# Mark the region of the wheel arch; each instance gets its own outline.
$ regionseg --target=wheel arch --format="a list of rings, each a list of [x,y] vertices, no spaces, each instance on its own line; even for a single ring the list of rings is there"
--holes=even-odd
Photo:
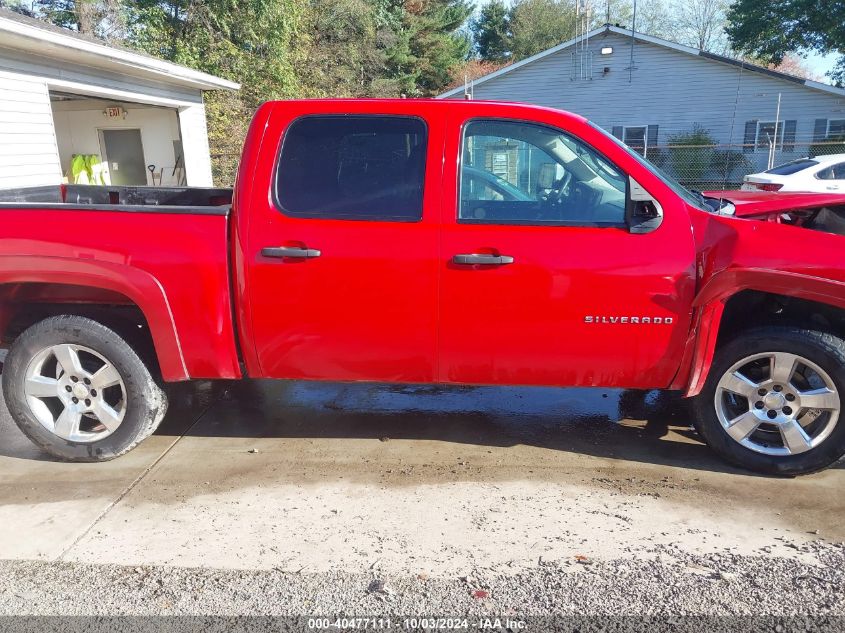
[[[845,337],[845,283],[795,273],[755,269],[726,270],[713,277],[702,289],[694,301],[695,319],[680,371],[673,382],[672,388],[684,390],[687,397],[698,396],[706,382],[715,353],[719,346],[737,337],[744,330],[763,325],[788,325],[814,329]]]
[[[168,381],[187,380],[189,376],[174,319],[166,293],[159,281],[148,272],[127,265],[100,261],[50,257],[37,258],[29,257],[0,257],[0,338],[5,342],[24,326],[31,325],[34,318],[64,313],[91,317],[101,321],[112,320],[120,315],[129,320],[142,319],[151,339],[154,357],[163,378]],[[94,317],[91,312],[96,312],[101,318]]]

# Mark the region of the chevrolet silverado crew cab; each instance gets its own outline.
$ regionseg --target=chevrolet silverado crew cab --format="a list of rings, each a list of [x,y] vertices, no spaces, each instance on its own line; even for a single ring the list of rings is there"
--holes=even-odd
[[[586,119],[556,110],[505,103],[420,100],[329,100],[266,103],[257,111],[246,139],[234,191],[72,186],[8,191],[0,207],[0,336],[9,349],[1,379],[7,407],[23,432],[51,455],[71,461],[103,461],[123,454],[154,431],[167,409],[165,382],[249,378],[480,385],[583,386],[680,390],[693,399],[695,427],[715,452],[738,465],[763,473],[798,474],[825,468],[845,454],[845,422],[840,415],[845,386],[845,237],[827,229],[823,218],[841,219],[845,203],[842,195],[689,191]]]

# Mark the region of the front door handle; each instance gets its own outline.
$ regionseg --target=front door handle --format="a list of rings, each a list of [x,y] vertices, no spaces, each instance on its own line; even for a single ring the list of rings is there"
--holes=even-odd
[[[299,247],[266,247],[261,250],[261,254],[266,257],[283,258],[313,258],[321,256],[321,250]]]
[[[497,266],[510,264],[514,262],[514,258],[510,256],[473,253],[469,254],[455,254],[452,259],[453,263],[460,265],[495,265]]]

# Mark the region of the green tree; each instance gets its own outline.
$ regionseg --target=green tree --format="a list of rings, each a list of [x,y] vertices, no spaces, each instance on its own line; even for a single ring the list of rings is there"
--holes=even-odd
[[[300,0],[193,0],[134,0],[130,37],[135,45],[154,55],[222,76],[242,84],[241,94],[249,101],[262,100],[295,95],[296,87],[295,67],[297,46],[306,36],[301,32],[302,4]]]
[[[815,0],[779,0],[775,2],[761,2],[757,0],[736,0],[728,12],[729,25],[726,30],[731,43],[734,48],[770,63],[780,64],[788,53],[814,51],[822,54],[837,53],[841,55],[830,76],[841,86],[845,79],[845,3],[840,1],[832,2],[819,2]]]
[[[368,0],[375,5],[375,14],[377,29],[377,44],[382,51],[384,67],[381,73],[371,83],[372,96],[393,96],[417,94],[415,60],[411,50],[411,33],[405,28],[406,12],[404,0]]]
[[[517,0],[510,11],[511,49],[515,59],[525,58],[557,45],[573,37],[575,33],[576,20],[574,3],[563,0]]]
[[[377,7],[365,0],[312,0],[306,30],[311,35],[307,56],[307,65],[300,82],[305,93],[314,96],[357,97],[372,94],[372,82],[383,70],[385,65],[384,52],[378,45]]]
[[[716,141],[710,131],[695,123],[690,131],[676,133],[668,137],[668,164],[674,173],[687,182],[700,183],[713,161],[713,154]]]
[[[308,94],[319,96],[416,96],[439,92],[450,81],[452,69],[465,60],[469,51],[469,40],[459,32],[472,8],[464,1],[444,0],[422,0],[415,2],[400,0],[309,0],[310,8],[306,31],[312,35],[306,55],[307,65],[302,69],[300,86]]]
[[[304,66],[302,54],[309,40],[301,28],[304,13],[303,0],[134,0],[130,16],[129,39],[137,47],[153,55],[238,82],[243,86],[238,92],[213,91],[206,94],[205,101],[215,180],[222,185],[231,184],[238,155],[252,114],[264,100],[297,97],[300,92],[299,77]]]
[[[452,70],[470,56],[471,38],[461,30],[474,9],[467,0],[406,0],[403,30],[407,36],[408,50],[409,77],[414,78],[414,94],[428,95],[437,93],[450,82]]]
[[[510,13],[508,8],[502,0],[492,0],[489,4],[485,5],[478,14],[470,22],[469,27],[473,37],[475,51],[479,58],[486,61],[497,62],[507,61],[510,56]]]
[[[26,15],[46,20],[52,23],[87,35],[94,36],[113,42],[122,40],[126,34],[126,23],[127,11],[124,0],[26,0],[0,0],[0,7],[7,8]]]

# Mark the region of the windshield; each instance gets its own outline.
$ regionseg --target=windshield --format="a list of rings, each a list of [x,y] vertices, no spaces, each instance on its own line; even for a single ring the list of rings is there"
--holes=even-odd
[[[657,175],[660,180],[691,205],[706,211],[714,211],[705,201],[705,197],[700,192],[689,190],[668,174],[638,153],[633,150],[621,141],[590,121],[589,124],[595,129],[614,142],[623,149],[638,162],[647,169]]]

